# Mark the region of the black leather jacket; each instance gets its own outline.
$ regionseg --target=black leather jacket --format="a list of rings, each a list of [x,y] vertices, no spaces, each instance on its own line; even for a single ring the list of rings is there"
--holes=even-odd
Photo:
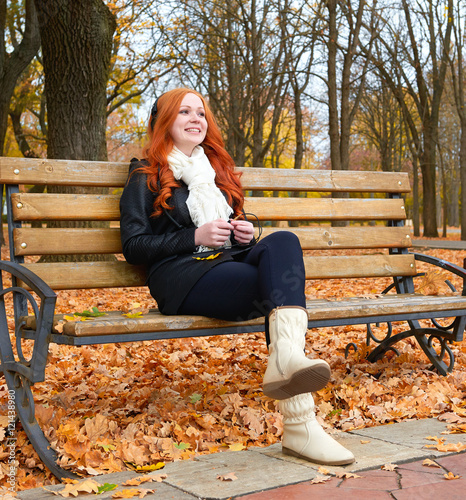
[[[164,211],[159,217],[152,217],[154,199],[156,194],[148,189],[145,174],[134,171],[144,164],[140,161],[132,160],[128,180],[120,200],[120,230],[124,256],[130,264],[146,265],[148,269],[148,284],[152,295],[157,302],[159,309],[165,314],[176,314],[180,305],[192,287],[203,274],[213,267],[224,261],[233,260],[234,256],[245,251],[251,247],[234,247],[230,249],[222,249],[220,256],[212,260],[197,260],[200,254],[196,253],[196,248],[194,234],[196,229],[190,217],[186,202],[189,192],[187,187],[183,182],[179,188],[173,190],[169,203],[174,209]]]

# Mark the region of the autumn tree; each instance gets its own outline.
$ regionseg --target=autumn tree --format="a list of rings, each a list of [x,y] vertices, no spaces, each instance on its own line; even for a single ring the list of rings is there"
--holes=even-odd
[[[285,104],[289,103],[290,79],[290,46],[299,34],[290,29],[286,31],[285,18],[289,23],[296,14],[289,0],[253,0],[246,2],[236,0],[227,3],[217,0],[204,0],[200,2],[183,0],[170,4],[170,16],[159,16],[160,29],[165,33],[168,49],[179,61],[179,81],[206,93],[222,129],[226,135],[226,146],[238,165],[250,164],[254,167],[261,167],[272,146]]]
[[[377,31],[375,11],[377,0],[373,0],[372,5],[363,0],[357,2],[329,0],[326,2],[327,14],[327,28],[324,40],[327,52],[327,76],[326,83],[328,91],[327,103],[328,107],[329,132],[331,165],[334,170],[349,170],[351,126],[354,120],[363,94],[365,83],[365,77],[370,60],[369,56],[374,38]],[[365,50],[363,58],[360,48],[363,44]]]
[[[3,155],[4,142],[8,124],[8,118],[10,103],[17,81],[39,50],[40,44],[39,27],[33,0],[27,0],[23,2],[16,0],[0,0],[0,155]]]
[[[379,38],[385,49],[380,57],[373,60],[377,70],[391,88],[399,103],[410,131],[419,160],[422,173],[423,207],[424,237],[438,237],[437,223],[436,182],[438,135],[439,119],[451,46],[453,1],[449,0],[445,16],[444,2],[433,0],[416,2],[416,10],[407,0],[402,0],[400,14],[404,20],[397,29],[390,25],[386,25],[386,30]],[[418,130],[417,121],[406,104],[406,94],[414,103],[422,129]]]
[[[460,123],[460,147],[459,160],[460,170],[461,202],[460,201],[461,210],[460,218],[461,224],[461,239],[466,241],[466,111],[465,94],[466,90],[465,86],[464,61],[463,46],[466,33],[466,3],[461,0],[457,0],[454,5],[454,9],[450,14],[454,19],[454,48],[450,55],[450,63],[455,107]]]

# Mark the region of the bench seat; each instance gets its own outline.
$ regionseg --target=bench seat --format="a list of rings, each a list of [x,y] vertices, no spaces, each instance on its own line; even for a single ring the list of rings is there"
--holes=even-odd
[[[119,311],[106,312],[105,316],[77,321],[64,320],[64,314],[55,315],[53,322],[53,342],[62,344],[79,345],[90,343],[99,343],[99,338],[107,335],[119,336],[111,340],[115,342],[134,341],[133,335],[142,340],[209,335],[242,333],[248,331],[264,331],[264,317],[246,321],[233,322],[198,316],[181,315],[173,316],[166,316],[154,309],[136,318],[129,318]],[[306,301],[310,328],[356,324],[365,324],[375,321],[401,321],[414,317],[421,319],[456,316],[466,309],[466,297],[457,295],[447,296],[426,296],[418,294],[389,294],[373,297],[368,296],[363,298],[353,297],[341,300],[333,300],[319,299]],[[23,334],[27,337],[27,331],[37,329],[34,315],[24,318]],[[87,343],[85,337],[92,337]]]

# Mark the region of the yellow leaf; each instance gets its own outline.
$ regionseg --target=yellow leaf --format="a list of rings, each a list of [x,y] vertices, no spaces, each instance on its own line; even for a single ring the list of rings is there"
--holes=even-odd
[[[395,464],[388,463],[388,464],[383,465],[381,468],[382,470],[393,471],[397,468],[399,467]]]
[[[361,442],[360,440],[361,444],[367,444],[371,442],[371,440],[361,440]]]
[[[131,313],[129,313],[124,314],[122,315],[128,318],[139,318],[143,317],[143,315],[141,311],[137,312]]]
[[[246,448],[245,447],[243,444],[244,443],[238,442],[240,443],[236,443],[229,445],[229,449],[232,451],[240,451]]]
[[[155,464],[140,466],[128,461],[124,461],[124,462],[127,466],[129,468],[134,471],[139,472],[149,472],[161,469],[165,466],[165,462],[159,462]]]

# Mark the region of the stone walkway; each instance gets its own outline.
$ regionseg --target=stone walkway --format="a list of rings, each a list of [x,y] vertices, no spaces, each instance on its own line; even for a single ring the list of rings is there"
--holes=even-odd
[[[442,434],[447,428],[447,424],[433,419],[404,421],[400,423],[333,434],[342,444],[352,450],[356,457],[356,463],[342,467],[325,467],[328,471],[324,476],[317,465],[281,454],[281,444],[276,444],[266,448],[253,448],[238,452],[225,452],[197,457],[193,460],[168,463],[165,468],[150,474],[156,477],[162,473],[167,475],[163,482],[142,483],[141,488],[156,490],[145,498],[152,500],[191,500],[198,499],[227,500],[231,499],[254,500],[300,500],[323,497],[327,500],[339,499],[343,500],[388,499],[454,500],[466,497],[466,453],[444,453],[425,446],[434,444],[427,436],[443,437],[446,443],[466,443],[466,434]],[[122,486],[123,482],[138,475],[129,471],[94,477],[100,483],[119,484],[115,490],[96,496],[92,494],[79,494],[80,499],[110,499],[114,493],[131,486]],[[25,500],[56,500],[56,495],[39,488],[18,493],[18,498]],[[237,480],[225,481],[218,477],[233,473]],[[437,463],[440,467],[425,466],[423,461],[428,458]],[[323,483],[311,482],[321,476],[331,478]],[[56,492],[63,488],[63,484],[47,487]],[[343,473],[351,473],[361,477],[344,477]],[[448,475],[459,478],[448,480],[444,475]]]

